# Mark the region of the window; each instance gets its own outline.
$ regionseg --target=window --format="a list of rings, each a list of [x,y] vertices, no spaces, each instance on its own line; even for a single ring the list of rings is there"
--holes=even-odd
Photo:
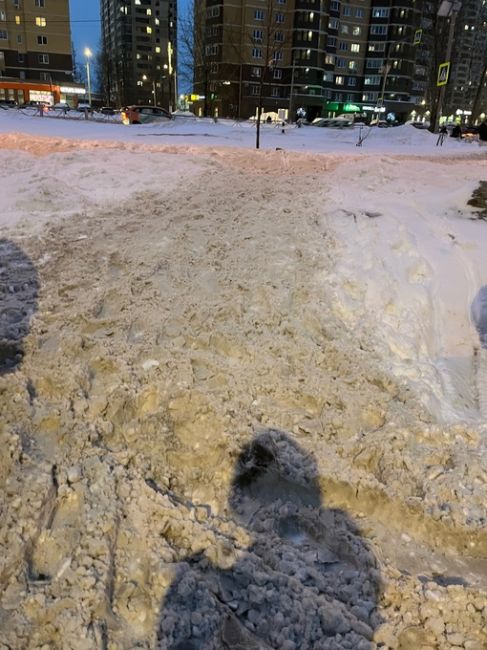
[[[340,41],[339,44],[338,48],[340,51],[344,51],[348,50],[348,42],[344,41]]]
[[[355,77],[348,77],[347,82],[348,86],[356,86],[357,84],[357,78]]]
[[[333,11],[339,11],[339,1],[336,0],[332,0],[330,3],[330,10]]]
[[[380,68],[383,64],[383,59],[368,59],[366,62],[366,68],[370,69],[371,68]]]
[[[39,53],[38,58],[39,63],[44,64],[49,64],[49,55],[47,54],[40,54]]]
[[[381,52],[385,51],[385,43],[381,42],[370,42],[368,45],[368,51],[373,52]]]
[[[360,44],[358,43],[351,43],[350,48],[351,51],[354,52],[359,52],[360,50]]]
[[[21,17],[18,15],[15,16],[15,21],[16,25],[20,25],[21,23]]]
[[[2,21],[6,21],[6,12],[4,10],[0,10],[0,20]]]
[[[345,24],[341,25],[341,33],[344,34],[348,34],[349,32],[349,25]]]
[[[48,41],[47,36],[39,36],[41,35],[37,36],[37,41],[38,45],[47,45]]]
[[[335,84],[338,85],[344,85],[344,77],[342,76],[336,76],[335,80]]]
[[[274,79],[282,79],[282,69],[274,69],[273,76]]]
[[[357,26],[354,26],[352,29],[352,34],[355,36],[357,36],[361,34],[361,27]]]
[[[344,6],[343,9],[343,16],[347,16],[348,17],[352,15],[352,11],[351,7],[347,6]]]
[[[35,6],[38,7],[44,7],[45,5],[45,0],[35,0]]]
[[[46,27],[46,18],[44,17],[36,17],[35,22],[36,26],[41,27]]]
[[[251,75],[254,77],[260,77],[261,75],[261,68],[256,66],[254,66],[253,68],[252,66]]]
[[[259,94],[259,86],[254,84],[250,86],[251,95],[256,96]]]
[[[277,61],[282,61],[283,57],[283,55],[282,51],[278,51],[273,54],[273,63],[275,63]]]
[[[21,34],[18,34],[16,39],[18,44],[21,44],[23,40],[23,38]]]
[[[252,51],[252,57],[255,58],[262,58],[262,49],[260,48],[253,48]]]
[[[336,67],[339,68],[345,68],[346,66],[346,60],[343,58],[336,57]]]
[[[151,34],[152,32],[152,27],[148,26],[147,25],[146,30],[147,34]]]
[[[19,52],[18,55],[18,63],[24,63],[24,54]]]
[[[280,87],[276,86],[271,88],[271,96],[274,97],[280,97]]]
[[[337,41],[336,37],[332,36],[328,36],[327,41],[327,46],[330,47],[336,47],[336,41]]]
[[[376,35],[386,35],[387,33],[387,26],[385,25],[371,25],[370,29],[370,33]]]
[[[284,14],[280,13],[276,13],[276,17],[275,18],[277,23],[281,24],[285,22],[285,18]]]
[[[374,8],[372,11],[372,17],[377,18],[385,18],[389,17],[389,8],[383,8],[377,7],[379,8]]]
[[[280,31],[277,31],[274,36],[274,40],[277,42],[283,42],[284,40],[284,33]]]
[[[351,71],[357,71],[358,67],[357,61],[353,60],[349,60],[348,65],[348,69]]]
[[[334,18],[330,18],[329,20],[328,27],[331,29],[338,29],[338,19]]]
[[[355,12],[355,16],[358,18],[363,18],[364,16],[364,9],[360,8],[357,8]]]
[[[256,41],[262,41],[263,37],[263,30],[259,29],[254,29],[253,32],[253,40]]]
[[[381,80],[380,76],[371,76],[369,77],[365,77],[364,81],[364,85],[379,85]]]
[[[0,30],[0,40],[7,40],[8,38],[8,32],[5,30]]]
[[[335,55],[331,54],[326,54],[325,59],[325,64],[328,65],[334,65],[335,61]]]
[[[264,20],[264,11],[261,9],[256,9],[254,12],[254,19],[257,20]]]

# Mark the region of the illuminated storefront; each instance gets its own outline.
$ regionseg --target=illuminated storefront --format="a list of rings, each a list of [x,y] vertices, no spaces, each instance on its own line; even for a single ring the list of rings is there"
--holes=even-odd
[[[14,101],[19,105],[29,102],[43,102],[51,105],[61,102],[76,106],[81,96],[85,96],[86,92],[84,86],[77,84],[68,84],[62,85],[32,81],[7,78],[0,78],[0,101]]]

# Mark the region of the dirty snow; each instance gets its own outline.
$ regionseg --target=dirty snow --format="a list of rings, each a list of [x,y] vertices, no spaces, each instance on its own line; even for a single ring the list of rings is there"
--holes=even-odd
[[[217,648],[484,649],[487,644],[487,537],[485,532],[487,367],[484,348],[487,224],[467,202],[486,175],[487,160],[482,146],[454,142],[439,150],[430,134],[407,127],[373,132],[361,148],[355,147],[357,132],[307,128],[264,132],[265,151],[252,152],[252,126],[198,122],[140,129],[26,117],[0,112],[0,365],[1,514],[0,527],[0,641],[8,648],[116,649],[151,648]]]

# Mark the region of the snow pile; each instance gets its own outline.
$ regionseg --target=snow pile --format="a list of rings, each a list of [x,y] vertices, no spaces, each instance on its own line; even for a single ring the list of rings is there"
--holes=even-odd
[[[485,423],[481,415],[483,310],[486,225],[466,203],[485,173],[486,161],[477,155],[455,160],[445,155],[395,155],[406,132],[395,128],[388,155],[368,155],[354,147],[348,131],[322,137],[351,153],[327,155],[237,149],[239,135],[229,139],[230,147],[175,146],[119,131],[128,140],[90,143],[88,135],[111,125],[86,125],[64,122],[58,138],[42,136],[57,121],[24,122],[36,136],[3,135],[0,237],[29,277],[8,283],[31,296],[16,336],[24,354],[0,379],[0,485],[3,497],[0,531],[0,640],[9,648],[113,649],[258,647],[368,650],[438,648],[481,650],[487,644],[485,504],[487,500]],[[0,127],[24,125],[15,115]],[[8,308],[0,291],[1,324]],[[220,136],[235,127],[216,125]]]

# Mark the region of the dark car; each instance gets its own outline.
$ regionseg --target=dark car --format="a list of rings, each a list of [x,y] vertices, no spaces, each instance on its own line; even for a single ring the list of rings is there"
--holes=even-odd
[[[135,124],[139,124],[163,121],[172,119],[172,116],[170,112],[163,108],[155,106],[141,106],[135,105],[133,106],[125,107],[121,112],[122,121],[124,125]]]
[[[99,109],[97,109],[98,111],[99,112],[104,115],[114,115],[119,112],[118,110],[112,107],[106,106],[104,106]]]
[[[0,106],[3,108],[10,108],[17,107],[17,103],[15,100],[11,99],[3,99],[1,100],[0,101]]]

